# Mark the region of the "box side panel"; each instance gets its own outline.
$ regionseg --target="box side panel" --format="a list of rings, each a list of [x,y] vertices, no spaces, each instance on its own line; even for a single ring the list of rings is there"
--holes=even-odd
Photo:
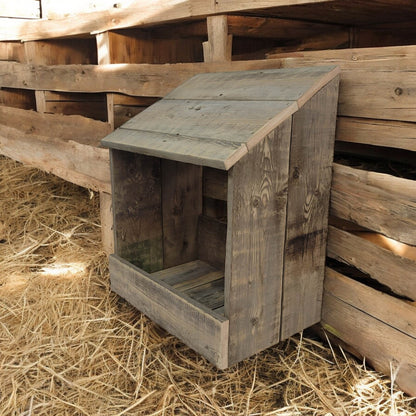
[[[338,77],[329,83],[307,102],[292,118],[292,137],[290,153],[290,166],[288,200],[288,208],[283,288],[281,339],[285,339],[320,320],[326,244],[327,236],[329,202],[338,93]]]
[[[289,118],[260,142],[239,162],[230,171],[228,190],[228,219],[225,282],[225,315],[230,319],[229,363],[233,364],[279,341],[281,301],[281,293],[286,215],[290,140],[291,134],[291,122]]]

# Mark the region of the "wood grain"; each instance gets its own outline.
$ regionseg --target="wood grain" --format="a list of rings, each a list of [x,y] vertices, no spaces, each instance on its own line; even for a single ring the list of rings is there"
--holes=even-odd
[[[414,231],[416,224],[416,182],[414,181],[385,174],[360,170],[334,163],[334,173],[331,194],[331,214],[341,218],[358,224],[368,229],[376,231],[407,244],[416,245],[416,237]]]
[[[0,25],[0,40],[33,40],[43,38],[63,37],[72,35],[87,34],[128,27],[171,22],[188,18],[205,17],[212,14],[224,14],[235,11],[251,10],[289,5],[293,4],[294,0],[258,0],[242,3],[238,0],[220,0],[215,3],[209,3],[199,0],[143,0],[133,3],[127,8],[114,8],[109,10],[93,12],[49,20],[41,20],[32,24],[24,21],[9,21],[13,19],[3,19]],[[296,4],[330,2],[334,0],[296,0]]]
[[[231,61],[232,49],[232,35],[228,35],[228,19],[227,15],[207,16],[207,29],[208,41],[204,42],[203,44],[204,62],[216,62]]]
[[[207,99],[220,101],[224,100],[259,101],[297,101],[309,90],[313,88],[318,84],[321,86],[321,79],[326,77],[336,67],[332,66],[320,67],[297,68],[256,71],[221,72],[197,75],[182,84],[164,98],[174,100],[202,100]]]
[[[111,163],[114,224],[115,253],[124,259],[148,272],[153,272],[163,268],[163,241],[162,218],[161,183],[160,160],[156,158],[114,150],[110,150]]]
[[[230,320],[229,364],[235,363],[279,341],[282,280],[288,182],[288,167],[291,129],[291,119],[284,122],[261,142],[230,171],[228,187],[228,220],[225,280],[225,314]]]
[[[163,159],[161,161],[162,216],[163,226],[163,268],[167,268],[175,266],[195,260],[198,255],[198,222],[199,216],[202,212],[202,167],[200,166]]]
[[[278,101],[202,100],[185,99],[177,100],[166,99],[156,103],[125,124],[123,129],[138,130],[182,136],[224,141],[235,143],[244,143],[258,130],[271,119],[291,105],[293,101]]]
[[[361,118],[347,117],[338,117],[336,135],[336,140],[352,143],[360,143],[375,146],[379,146],[416,151],[416,123]]]
[[[158,133],[139,130],[131,130],[123,128],[119,128],[107,136],[102,141],[102,145],[122,150],[149,155],[187,163],[191,163],[226,170],[248,152],[246,145],[239,143],[234,143],[218,140],[211,140]]]
[[[367,273],[374,279],[388,287],[397,294],[416,300],[416,281],[411,277],[416,275],[416,261],[397,255],[392,252],[356,235],[343,231],[331,226],[329,229],[327,255],[330,257],[353,266],[365,273]]]
[[[109,169],[109,158],[107,149],[100,149],[94,146],[83,144],[73,140],[66,141],[58,138],[25,132],[16,128],[0,125],[0,153],[20,162],[54,174],[68,181],[90,189],[111,192]]]
[[[336,104],[338,96],[338,79],[335,79],[320,91],[293,116],[292,129],[292,139],[290,151],[290,166],[287,214],[287,222],[283,287],[281,339],[285,339],[297,332],[319,321],[320,317],[327,231],[330,189],[336,114]]]
[[[160,280],[133,266],[118,256],[112,255],[110,259],[110,277],[112,289],[122,297],[172,334],[177,336],[189,346],[204,356],[219,368],[227,368],[228,322],[221,314],[216,313]]]
[[[322,325],[329,332],[348,344],[357,352],[366,357],[366,361],[370,363],[377,370],[386,374],[391,374],[391,370],[398,373],[394,380],[398,387],[414,397],[416,393],[416,369],[415,362],[416,340],[414,336],[416,310],[414,306],[381,293],[330,271],[327,285],[329,289],[325,290],[323,302]]]
[[[212,265],[220,270],[224,270],[225,266],[226,240],[227,228],[227,223],[216,219],[205,216],[201,216],[198,225],[198,258]]]

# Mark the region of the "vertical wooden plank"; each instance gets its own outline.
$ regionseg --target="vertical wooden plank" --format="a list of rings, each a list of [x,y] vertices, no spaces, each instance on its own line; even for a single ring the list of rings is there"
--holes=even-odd
[[[206,216],[200,216],[198,227],[198,258],[203,261],[215,267],[220,270],[224,271],[225,263],[226,242],[227,224],[226,222]]]
[[[215,16],[208,16],[207,19],[208,41],[203,43],[204,61],[207,62],[216,62],[231,61],[232,51],[232,35],[228,35],[228,26],[227,15],[219,15]]]
[[[163,223],[163,237],[164,255],[163,264],[164,268],[172,267],[181,264],[197,259],[198,251],[197,239],[198,223],[199,216],[202,212],[202,167],[184,163],[163,159],[162,162],[162,201]]]
[[[226,252],[225,287],[225,315],[230,319],[229,350],[229,364],[233,364],[279,341],[284,244],[285,233],[290,140],[291,134],[291,119],[288,119],[273,131],[232,168],[229,175],[228,192],[228,222]]]
[[[111,149],[110,156],[112,179],[114,225],[115,253],[126,260],[149,273],[163,269],[162,224],[160,159]]]
[[[102,245],[105,252],[109,254],[113,253],[114,249],[113,226],[112,198],[111,194],[104,192],[100,192],[100,207],[101,227]]]
[[[99,65],[112,64],[111,52],[110,33],[107,31],[96,35],[97,53],[97,59]],[[107,107],[107,121],[110,125],[113,130],[115,126],[114,123],[114,94],[110,93],[106,93]]]
[[[292,120],[292,140],[290,154],[290,167],[287,226],[283,287],[281,340],[287,338],[320,320],[326,241],[327,235],[329,199],[331,179],[338,90],[338,79],[334,79],[321,90],[294,115]]]
[[[41,113],[45,113],[46,111],[46,102],[45,91],[41,90],[42,91],[35,91],[36,109],[37,112]]]
[[[47,62],[44,56],[39,49],[36,42],[32,41],[32,42],[24,42],[25,59],[26,63],[31,64],[38,64],[36,65],[46,64]],[[39,90],[41,91],[35,91],[36,112],[37,111],[41,113],[46,113],[46,104],[45,91]]]

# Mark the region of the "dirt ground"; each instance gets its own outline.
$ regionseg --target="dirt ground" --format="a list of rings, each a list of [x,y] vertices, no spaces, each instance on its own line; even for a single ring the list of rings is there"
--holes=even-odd
[[[175,338],[168,334],[110,291],[106,255],[101,251],[98,197],[91,192],[34,169],[26,167],[0,156],[0,415],[30,416],[35,415],[219,415],[415,415],[416,403],[391,385],[390,381],[339,349],[305,335],[293,337],[225,371],[219,371]]]

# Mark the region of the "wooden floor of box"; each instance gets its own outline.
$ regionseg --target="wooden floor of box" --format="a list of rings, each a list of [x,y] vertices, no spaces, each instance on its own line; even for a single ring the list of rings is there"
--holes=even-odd
[[[219,270],[212,266],[200,260],[197,260],[153,273],[152,276],[158,278],[178,290],[211,309],[219,313],[223,314],[224,310],[224,272]]]

